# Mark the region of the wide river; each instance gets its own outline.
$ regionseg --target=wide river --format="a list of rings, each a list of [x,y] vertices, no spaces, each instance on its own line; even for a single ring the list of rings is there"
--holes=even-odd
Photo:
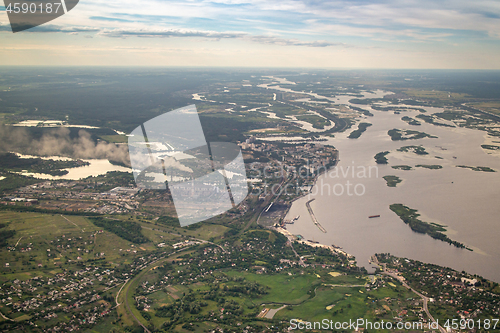
[[[320,176],[310,195],[295,200],[288,214],[288,220],[300,215],[298,221],[287,227],[290,232],[324,244],[335,244],[356,257],[358,265],[373,271],[368,262],[370,255],[387,252],[399,256],[450,267],[460,271],[464,270],[500,282],[500,175],[500,157],[488,153],[480,147],[485,141],[486,133],[482,131],[455,127],[442,127],[422,122],[422,126],[412,126],[401,120],[402,115],[413,117],[421,113],[415,110],[395,114],[391,112],[377,111],[365,106],[375,116],[361,120],[373,124],[357,139],[346,138],[352,130],[337,134],[327,142],[338,149],[340,160],[337,166],[337,173],[333,170]],[[447,235],[452,239],[463,243],[474,251],[459,249],[446,243],[412,231],[388,206],[394,203],[400,203],[419,211],[422,221],[439,223],[447,227]],[[386,132],[392,128],[422,131],[437,137],[393,142]],[[423,145],[429,155],[418,155],[412,152],[396,152],[398,148],[410,145]],[[312,222],[305,203],[312,198],[311,206],[319,222],[328,232],[323,234]],[[384,151],[390,151],[387,165],[376,165],[373,155]],[[386,186],[385,175],[395,175],[404,180],[394,188]],[[484,172],[461,168],[456,165],[491,167],[498,172]],[[347,105],[351,96],[339,96],[327,99]],[[414,166],[420,164],[441,165],[443,169],[427,169]],[[410,171],[392,169],[393,165],[408,165],[412,167]],[[444,109],[426,107],[428,115]],[[385,94],[379,91],[366,97],[380,96]],[[267,89],[290,90],[274,86]],[[348,195],[347,180],[352,184]],[[380,218],[368,218],[372,215],[380,215]],[[353,192],[356,184],[357,194]]]

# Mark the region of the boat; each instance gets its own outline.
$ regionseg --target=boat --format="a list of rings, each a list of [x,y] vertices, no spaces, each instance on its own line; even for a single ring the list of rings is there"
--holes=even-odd
[[[379,215],[373,215],[369,216],[369,218],[377,218],[381,216]]]

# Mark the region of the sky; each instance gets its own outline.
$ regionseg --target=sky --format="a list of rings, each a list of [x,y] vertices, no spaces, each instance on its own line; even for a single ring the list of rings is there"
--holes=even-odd
[[[22,32],[12,33],[5,8],[0,0],[0,65],[73,66],[207,66],[327,68],[500,69],[500,0],[356,0],[352,1],[334,0],[327,1],[307,0],[215,0],[211,1],[117,0],[80,0],[77,6],[65,15],[43,25]]]

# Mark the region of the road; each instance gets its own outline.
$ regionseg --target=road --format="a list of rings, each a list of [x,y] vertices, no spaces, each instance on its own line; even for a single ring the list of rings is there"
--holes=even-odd
[[[128,301],[128,296],[130,289],[131,288],[127,288],[125,295],[125,299],[124,301],[128,311],[133,317],[138,324],[143,328],[145,332],[150,333],[152,332],[150,331],[149,331],[135,315],[132,311],[130,305]]]
[[[4,319],[8,321],[15,321],[9,318],[4,315],[2,315],[4,314],[0,312],[0,316]]]
[[[129,313],[139,325],[143,328],[146,333],[152,333],[147,328],[133,312],[130,305],[128,301],[129,297],[130,286],[132,285],[135,280],[139,278],[152,268],[152,266],[162,261],[168,260],[168,258],[177,253],[182,251],[175,251],[166,257],[158,259],[150,263],[133,278],[131,279],[127,279],[123,286],[120,289],[116,297],[117,306],[118,306],[124,303],[118,304],[118,297],[122,289],[127,285],[125,293],[125,297],[124,301],[126,308]]]
[[[126,279],[123,284],[121,288],[119,290],[117,294],[115,299],[116,303],[116,307],[119,307],[117,306],[122,305],[118,302],[118,298],[122,290],[125,286],[129,280],[130,279]]]
[[[289,238],[288,242],[292,250],[299,259],[299,265],[303,267],[305,267],[306,266],[301,256],[299,256],[295,249],[294,249],[292,241]]]
[[[121,291],[124,287],[126,288],[124,301],[126,308],[129,313],[139,325],[143,328],[146,333],[151,333],[135,314],[134,314],[130,305],[128,301],[129,297],[130,286],[133,285],[134,281],[141,277],[155,265],[163,261],[167,261],[169,259],[174,255],[184,251],[186,248],[174,252],[163,258],[158,259],[150,263],[145,267],[134,277],[126,281],[119,291],[116,297],[116,302],[118,306],[124,303],[118,304],[118,297]],[[216,243],[215,245],[219,246]]]
[[[67,221],[69,222],[78,228],[80,228],[80,226],[79,226],[75,223],[67,218],[67,217],[63,215],[59,215],[62,217]],[[82,230],[83,233],[84,231],[84,229],[80,229]]]
[[[17,242],[14,247],[17,247],[19,243],[23,237],[20,237],[18,241]]]

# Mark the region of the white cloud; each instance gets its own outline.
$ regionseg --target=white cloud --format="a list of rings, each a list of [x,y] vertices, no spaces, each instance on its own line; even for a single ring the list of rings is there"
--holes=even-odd
[[[428,67],[441,66],[450,58],[461,59],[454,64],[465,64],[469,61],[479,68],[487,63],[499,68],[498,59],[500,31],[500,1],[494,0],[467,1],[463,0],[383,0],[377,1],[359,0],[355,1],[339,0],[320,1],[316,0],[208,0],[196,1],[144,0],[140,2],[130,0],[82,1],[69,13],[48,24],[27,32],[11,35],[6,12],[0,12],[0,45],[19,50],[47,50],[57,49],[64,42],[73,43],[73,50],[81,49],[85,51],[114,54],[121,51],[146,58],[148,53],[158,61],[165,54],[169,54],[169,65],[172,54],[178,54],[177,62],[184,64],[191,60],[193,64],[216,64],[221,54],[253,54],[251,59],[247,57],[245,61],[231,58],[231,64],[246,64],[258,58],[254,55],[267,54],[268,65],[282,62],[291,64],[333,64],[330,66],[377,64],[376,59],[388,59],[389,64],[411,67],[427,63]],[[472,46],[476,54],[484,53],[484,59],[464,55]],[[415,52],[421,50],[426,56],[419,58]],[[126,61],[132,63],[136,60],[131,56]],[[186,47],[185,51],[179,51],[179,47]]]

